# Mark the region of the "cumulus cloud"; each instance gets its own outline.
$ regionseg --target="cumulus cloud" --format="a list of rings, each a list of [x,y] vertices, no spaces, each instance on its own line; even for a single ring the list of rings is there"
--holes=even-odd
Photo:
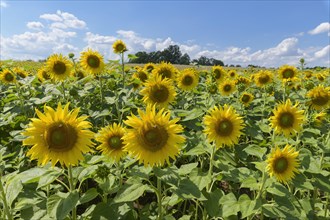
[[[4,1],[0,1],[0,8],[4,8],[8,7],[8,4]]]
[[[58,10],[57,10],[56,14],[46,14],[40,15],[40,18],[53,22],[50,26],[52,28],[58,28],[65,29],[70,28],[79,29],[83,29],[87,26],[85,22],[79,19],[75,16],[72,14]]]
[[[27,23],[27,27],[30,29],[38,30],[43,28],[45,26],[40,22],[36,22],[32,21],[34,22],[29,22]]]
[[[314,53],[314,54],[316,58],[320,58],[327,57],[329,60],[330,56],[329,58],[330,54],[330,45],[328,45],[326,46],[320,50]]]
[[[330,23],[328,22],[324,22],[320,24],[317,27],[310,31],[308,33],[312,35],[320,34],[326,32],[328,33],[328,36],[330,36]]]

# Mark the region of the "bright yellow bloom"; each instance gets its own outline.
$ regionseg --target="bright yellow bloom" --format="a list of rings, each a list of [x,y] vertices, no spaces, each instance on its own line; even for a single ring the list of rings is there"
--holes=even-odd
[[[39,67],[37,74],[37,78],[38,76],[39,81],[44,82],[45,80],[49,80],[50,78],[50,76],[46,67],[45,66],[40,68]]]
[[[16,76],[8,69],[3,69],[2,73],[0,74],[0,78],[2,82],[6,84],[15,83],[16,81]]]
[[[259,87],[263,87],[272,82],[273,80],[273,76],[272,72],[271,72],[267,70],[262,70],[258,72],[254,77],[255,84]]]
[[[222,66],[213,66],[212,69],[212,74],[215,79],[217,83],[219,83],[225,78],[227,74],[225,68],[224,70]]]
[[[127,48],[125,44],[122,40],[116,40],[113,44],[112,46],[113,48],[114,53],[121,54],[119,53],[123,53],[128,50],[127,49]]]
[[[150,73],[154,70],[152,69],[155,69],[156,65],[153,63],[146,63],[143,68],[144,70]]]
[[[206,127],[204,131],[207,135],[207,139],[211,142],[215,141],[218,148],[222,147],[222,145],[232,146],[238,143],[239,138],[242,133],[242,131],[244,124],[242,117],[238,115],[232,107],[225,104],[224,107],[215,107],[209,111],[209,112],[204,118],[204,123]]]
[[[233,93],[236,89],[235,82],[232,80],[227,80],[225,81],[219,85],[219,89],[222,95],[227,96],[228,96]]]
[[[87,51],[82,52],[80,58],[80,66],[84,69],[89,73],[95,75],[97,75],[103,72],[105,67],[103,57],[99,52],[95,51],[94,51],[89,48]]]
[[[28,73],[23,69],[19,67],[15,67],[13,70],[14,73],[18,76],[22,78],[26,78],[28,75]]]
[[[166,78],[174,80],[176,78],[176,74],[177,70],[172,64],[164,62],[161,62],[157,67],[153,69],[152,73],[154,76],[159,75],[163,78]]]
[[[194,89],[198,84],[199,78],[199,76],[196,70],[192,68],[186,68],[179,73],[177,77],[178,87],[183,90],[185,91],[189,91]]]
[[[96,137],[96,141],[100,142],[101,143],[97,148],[97,150],[101,150],[103,154],[108,156],[113,159],[117,162],[124,156],[126,155],[126,152],[122,149],[124,149],[123,137],[125,134],[125,128],[115,123],[112,125],[110,125],[103,128],[99,131]]]
[[[285,183],[289,182],[295,177],[295,173],[299,173],[298,169],[299,165],[299,163],[297,157],[299,156],[299,152],[297,151],[289,145],[286,145],[284,149],[280,149],[279,146],[272,150],[268,157],[267,161],[267,165],[266,169],[270,176],[275,176],[276,179],[280,182]]]
[[[170,112],[162,109],[157,112],[155,106],[148,105],[145,112],[139,109],[138,112],[140,118],[132,114],[124,123],[131,127],[123,137],[125,148],[128,152],[146,166],[162,166],[165,162],[170,163],[170,158],[175,159],[176,155],[178,155],[180,149],[185,140],[183,136],[178,133],[183,133],[183,127],[176,123],[180,120],[177,118],[170,121]]]
[[[274,115],[269,118],[271,125],[272,128],[274,128],[276,133],[282,133],[287,137],[295,134],[300,131],[301,131],[303,122],[304,120],[304,110],[299,110],[298,107],[298,103],[292,106],[292,102],[288,99],[285,103],[279,104],[273,112]]]
[[[47,71],[50,76],[50,78],[56,81],[62,81],[69,77],[71,72],[72,64],[68,59],[61,54],[53,54],[47,59],[46,64]]]
[[[298,72],[297,68],[293,66],[285,65],[284,65],[279,68],[278,72],[280,79],[282,79],[283,82],[295,80],[297,78]]]
[[[58,162],[62,165],[68,166],[71,165],[77,165],[81,159],[83,161],[83,153],[86,153],[90,151],[93,144],[91,140],[95,134],[87,129],[91,128],[91,124],[86,120],[87,116],[77,117],[79,112],[79,107],[69,112],[69,104],[64,105],[66,106],[62,110],[62,106],[59,102],[56,112],[53,108],[46,106],[44,108],[44,113],[42,113],[36,109],[36,113],[39,118],[32,118],[28,126],[22,134],[28,137],[23,141],[23,145],[32,145],[32,148],[27,152],[27,156],[30,156],[32,160],[37,159],[39,165],[44,165],[50,160],[53,166]]]
[[[254,98],[254,96],[250,93],[245,92],[241,95],[240,100],[246,107],[250,105],[250,104]]]

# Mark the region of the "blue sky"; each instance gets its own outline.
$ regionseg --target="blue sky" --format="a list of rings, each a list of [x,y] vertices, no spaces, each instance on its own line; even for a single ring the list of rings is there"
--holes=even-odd
[[[33,1],[1,0],[1,32],[0,51],[1,59],[44,59],[52,53],[59,53],[66,54],[70,52],[79,53],[89,47],[98,51],[107,59],[118,59],[117,55],[113,54],[111,46],[116,39],[122,39],[127,45],[130,53],[135,53],[139,51],[149,51],[161,50],[172,44],[179,45],[183,53],[188,53],[192,59],[205,56],[223,60],[225,64],[239,64],[243,66],[250,64],[272,67],[277,67],[285,64],[298,65],[300,58],[305,58],[308,66],[330,66],[330,45],[329,0],[295,1],[184,1],[82,1],[73,0],[57,1],[53,0]]]

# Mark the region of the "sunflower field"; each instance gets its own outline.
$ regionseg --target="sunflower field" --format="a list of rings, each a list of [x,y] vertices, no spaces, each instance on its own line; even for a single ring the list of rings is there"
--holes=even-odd
[[[113,52],[118,54],[118,61],[106,61],[98,51],[89,49],[78,54],[52,54],[43,62],[2,61],[0,72],[0,176],[0,219],[138,219],[179,220],[241,219],[330,219],[330,69],[309,70],[286,65],[275,69],[255,68],[230,68],[219,66],[204,68],[194,66],[183,68],[164,62],[156,64],[150,63],[141,66],[127,65],[124,61],[127,51],[125,43],[119,40],[113,44]]]

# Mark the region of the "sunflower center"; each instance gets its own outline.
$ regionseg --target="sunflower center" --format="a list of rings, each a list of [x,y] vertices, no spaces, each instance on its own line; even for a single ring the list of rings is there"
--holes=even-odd
[[[192,84],[193,82],[193,77],[189,76],[191,75],[187,75],[183,78],[182,83],[187,86],[188,86]]]
[[[148,78],[147,74],[145,72],[141,71],[138,73],[138,75],[139,79],[143,82],[145,82]]]
[[[270,78],[268,75],[264,75],[259,77],[259,81],[261,84],[265,84],[269,82]]]
[[[87,61],[88,65],[93,68],[98,68],[100,64],[100,62],[99,58],[95,55],[90,55],[89,57],[88,55]]]
[[[50,77],[49,74],[45,71],[42,72],[42,77],[47,80],[51,78]]]
[[[45,133],[46,141],[50,150],[58,152],[63,152],[71,150],[73,148],[77,141],[77,134],[75,129],[70,125],[61,122],[55,125],[54,125],[48,129]]]
[[[124,45],[122,44],[117,44],[116,46],[116,50],[120,52],[123,52],[124,48]]]
[[[151,151],[155,152],[161,149],[166,145],[168,138],[168,133],[162,126],[156,125],[144,131],[142,136],[144,144],[144,147]]]
[[[169,95],[169,93],[168,88],[162,85],[158,86],[156,86],[152,88],[151,94],[151,98],[154,102],[158,102],[159,103],[164,102],[168,99]]]
[[[220,136],[228,136],[232,133],[233,129],[233,125],[232,122],[227,119],[226,119],[222,121],[217,124],[216,129],[216,133]]]
[[[242,98],[242,101],[245,103],[249,102],[250,98],[250,96],[245,94],[244,94]]]
[[[108,139],[108,144],[111,149],[120,149],[123,145],[123,140],[122,142],[121,137],[117,136],[113,136]]]
[[[163,70],[159,71],[159,73],[162,77],[163,79],[166,78],[171,78],[172,74],[170,70],[166,69],[161,69]]]
[[[218,70],[214,70],[215,75],[215,79],[220,79],[221,77],[221,72]]]
[[[11,73],[7,73],[5,76],[5,80],[9,82],[13,81],[14,79],[13,75]]]
[[[274,169],[276,173],[283,173],[287,170],[288,166],[288,161],[285,157],[281,157],[277,159],[276,159],[274,163]]]
[[[312,99],[312,103],[319,106],[322,106],[327,104],[329,100],[329,97],[327,96],[318,96]]]
[[[223,87],[225,89],[223,90],[227,92],[231,91],[231,87],[232,89],[231,85],[228,84]]]
[[[290,69],[286,69],[286,71],[285,69],[282,75],[283,75],[283,78],[288,79],[288,78],[292,78],[294,76],[294,72]]]
[[[286,127],[284,128],[291,127],[292,127],[294,122],[294,117],[291,113],[287,112],[283,113],[280,115],[280,119],[279,122],[281,126],[282,127]]]
[[[53,67],[53,71],[57,74],[60,75],[65,73],[66,71],[66,67],[65,63],[64,63],[60,61],[56,61]]]
[[[236,76],[235,75],[235,72],[231,72],[230,75],[232,77]]]

